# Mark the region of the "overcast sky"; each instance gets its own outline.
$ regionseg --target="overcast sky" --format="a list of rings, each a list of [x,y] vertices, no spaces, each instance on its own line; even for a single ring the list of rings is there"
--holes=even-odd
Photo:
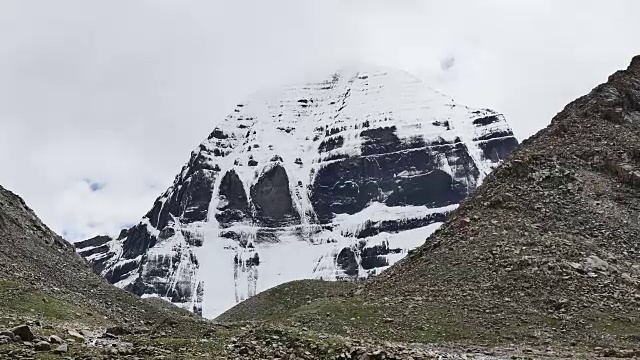
[[[625,68],[633,55],[640,52],[639,0],[439,0],[333,0],[170,1],[160,0],[40,0],[0,0],[0,184],[20,194],[47,224],[71,241],[102,233],[117,233],[121,227],[138,222],[157,196],[167,188],[192,151],[240,100],[257,89],[284,83],[296,83],[355,62],[404,68],[438,89],[471,106],[492,108],[505,114],[520,141],[544,127],[567,102],[589,91],[617,69]]]

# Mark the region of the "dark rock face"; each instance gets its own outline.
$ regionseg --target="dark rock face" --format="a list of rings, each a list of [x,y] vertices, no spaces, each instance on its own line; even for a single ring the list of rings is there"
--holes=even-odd
[[[97,253],[101,253],[106,252],[109,250],[107,243],[113,240],[108,236],[96,236],[96,237],[83,241],[75,243],[75,247],[79,249],[87,249],[79,252],[82,257],[88,257]]]
[[[249,205],[246,192],[243,184],[236,172],[232,170],[225,174],[221,181],[219,192],[219,199],[218,212],[215,216],[222,226],[229,226],[231,223],[244,221],[250,217]]]
[[[113,283],[117,282],[116,280],[122,279],[124,275],[126,275],[133,271],[137,269],[139,265],[139,261],[129,261],[114,267],[110,269],[105,273],[104,272],[104,277],[109,281]],[[137,294],[140,295],[142,294]]]
[[[112,240],[109,236],[96,236],[96,237],[86,240],[75,243],[75,245],[79,248],[84,248],[104,245],[107,243]]]
[[[192,173],[181,183],[162,209],[158,218],[158,224],[161,229],[163,224],[167,224],[171,216],[180,218],[182,223],[191,223],[206,220],[208,208],[212,195],[212,189],[213,185],[210,170],[202,169]]]
[[[433,207],[441,207],[457,203],[467,196],[471,189],[464,181],[470,178],[478,178],[479,170],[470,157],[467,148],[462,143],[429,146],[402,152],[394,152],[399,142],[390,129],[386,129],[380,134],[387,134],[377,151],[385,151],[381,148],[385,147],[389,152],[379,155],[359,156],[328,164],[320,170],[314,182],[311,200],[320,221],[324,223],[332,221],[333,214],[340,213],[354,214],[362,210],[372,201],[382,202],[389,206],[422,205]],[[440,161],[444,155],[454,171],[451,175],[440,170]],[[363,145],[362,153],[372,152],[372,145]],[[411,176],[403,176],[404,172]]]
[[[516,139],[512,137],[504,137],[492,139],[491,140],[480,143],[480,146],[483,151],[484,157],[491,160],[496,162],[504,160],[510,153],[518,144]]]
[[[255,185],[251,187],[251,196],[253,204],[255,208],[255,219],[266,226],[279,226],[296,221],[299,217],[294,208],[289,189],[289,179],[285,170],[279,163],[268,170],[260,177]]]
[[[128,236],[124,239],[123,244],[124,251],[123,256],[126,258],[134,258],[142,255],[146,252],[148,248],[153,246],[157,239],[148,232],[146,226],[142,225],[137,225],[129,230]]]
[[[365,243],[361,243],[360,250],[360,255],[362,259],[361,265],[365,270],[369,270],[381,267],[390,266],[385,256],[384,255],[401,253],[403,249],[391,249],[388,242],[384,242],[383,244],[370,247],[366,247]]]
[[[394,126],[388,127],[364,130],[359,134],[363,138],[363,142],[361,146],[362,155],[368,155],[392,153],[400,150],[401,146],[400,140],[395,133],[397,128]]]
[[[339,73],[320,83],[284,88],[266,96],[259,94],[234,110],[192,154],[170,188],[158,198],[140,223],[122,232],[117,239],[102,237],[87,240],[76,244],[78,252],[91,262],[94,270],[116,285],[140,295],[161,297],[198,313],[213,316],[260,291],[286,281],[305,278],[352,279],[378,274],[418,245],[414,240],[432,232],[447,216],[518,143],[502,116],[492,111],[470,109],[431,89],[404,72],[376,71],[369,73]]]
[[[355,254],[353,250],[349,248],[345,248],[340,251],[337,257],[337,265],[343,270],[345,275],[352,277],[358,275],[358,263]]]
[[[340,253],[337,255],[336,262],[338,266],[343,272],[343,278],[352,278],[358,275],[360,266],[366,271],[382,268],[386,267],[390,265],[387,256],[391,254],[401,254],[403,250],[399,248],[393,249],[389,247],[389,243],[386,241],[379,245],[368,245],[366,241],[361,241],[352,247],[342,249]],[[360,260],[358,261],[358,256]]]
[[[477,126],[484,126],[499,122],[500,118],[497,116],[488,116],[486,117],[482,117],[474,120],[472,123]]]
[[[199,169],[186,168],[176,179],[176,184],[154,203],[152,210],[145,216],[155,228],[160,229],[164,228],[170,221],[171,217],[180,218],[182,223],[190,223],[206,220],[209,205],[212,199],[214,175],[213,170],[209,168],[209,164],[201,164],[202,157],[192,156],[191,162],[192,166],[199,166]]]
[[[79,252],[80,255],[84,257],[88,257],[93,255],[95,254],[104,253],[109,251],[109,247],[105,243],[105,245],[98,246],[91,248],[88,249],[84,251]],[[112,239],[108,237],[109,241]]]
[[[367,220],[358,231],[353,234],[357,239],[362,239],[374,236],[383,233],[395,233],[418,228],[425,227],[432,224],[438,223],[442,223],[446,220],[448,213],[446,212],[435,212],[435,213],[419,217],[420,218],[412,218],[393,220],[373,221]]]

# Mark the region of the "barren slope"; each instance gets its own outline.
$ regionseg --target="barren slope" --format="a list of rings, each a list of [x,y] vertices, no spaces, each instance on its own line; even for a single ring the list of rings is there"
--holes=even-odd
[[[191,314],[160,300],[148,301],[113,286],[93,272],[85,261],[77,254],[72,246],[45,226],[18,196],[0,186],[0,332],[22,325],[27,324],[36,337],[34,341],[22,343],[0,336],[0,359],[11,358],[34,358],[34,343],[47,340],[50,335],[56,335],[62,338],[67,348],[66,356],[83,354],[89,356],[100,354],[107,347],[119,347],[125,353],[143,356],[153,356],[164,353],[162,337],[177,341],[187,334],[204,338],[216,337],[214,325],[197,319]],[[147,348],[154,332],[164,334],[151,348]],[[39,350],[36,357],[48,359],[53,353]],[[69,331],[85,334],[85,342],[71,336]],[[115,339],[105,334],[107,330],[120,337]],[[178,357],[190,357],[190,352],[185,352]]]

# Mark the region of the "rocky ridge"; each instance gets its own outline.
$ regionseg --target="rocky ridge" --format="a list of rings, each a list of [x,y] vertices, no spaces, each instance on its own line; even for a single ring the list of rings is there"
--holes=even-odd
[[[88,264],[75,252],[74,247],[44,225],[22,199],[0,186],[0,359],[32,359],[35,353],[72,356],[87,354],[87,358],[93,358],[90,354],[100,354],[100,348],[87,343],[85,339],[96,337],[120,327],[142,330],[161,326],[166,334],[187,331],[200,335],[211,330],[211,325],[199,322],[192,314],[161,301],[141,299],[125,291],[114,287],[105,280],[92,272]]]
[[[409,74],[400,71],[375,69],[370,71],[341,71],[320,82],[260,92],[238,106],[197,148],[170,188],[160,196],[139,224],[121,233],[115,240],[102,235],[75,244],[80,254],[90,261],[96,271],[117,286],[145,297],[160,297],[200,314],[212,317],[258,292],[287,281],[312,278],[330,280],[362,278],[379,273],[403,257],[441,224],[460,201],[474,191],[484,178],[518,144],[502,115],[490,110],[469,108],[430,88]]]

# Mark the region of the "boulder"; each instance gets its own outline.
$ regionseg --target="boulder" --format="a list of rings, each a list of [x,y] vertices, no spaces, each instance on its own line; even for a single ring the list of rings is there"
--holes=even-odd
[[[130,330],[122,326],[114,326],[106,329],[106,333],[109,334],[117,336],[120,336],[130,334],[131,332]]]
[[[75,340],[82,342],[84,342],[85,338],[84,336],[77,332],[72,330],[68,330],[67,332],[69,336]]]
[[[39,341],[41,342],[37,342],[34,347],[36,351],[50,351],[51,349],[51,345],[49,342],[45,341]]]
[[[51,335],[50,337],[49,335],[48,341],[52,344],[62,344],[63,342],[63,340],[59,337],[55,335]]]
[[[12,329],[11,332],[16,335],[20,337],[22,341],[30,341],[34,340],[34,335],[28,325],[21,325]]]
[[[60,354],[58,355],[64,354],[68,352],[68,345],[66,344],[62,344],[53,349],[53,353],[56,354]]]

